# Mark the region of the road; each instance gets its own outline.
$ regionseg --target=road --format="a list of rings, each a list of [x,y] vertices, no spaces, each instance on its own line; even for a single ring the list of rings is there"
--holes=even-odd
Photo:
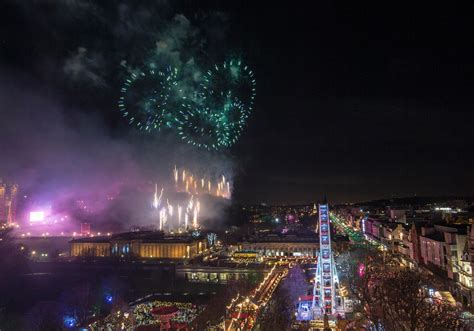
[[[230,305],[227,306],[227,316],[225,324],[225,331],[240,330],[251,330],[261,310],[268,302],[280,282],[288,273],[288,268],[285,266],[280,266],[274,265],[274,266],[261,282],[249,296],[238,296],[231,301]]]
[[[338,217],[332,213],[330,215],[331,222],[341,229],[344,233],[348,235],[351,241],[356,244],[363,245],[368,245],[378,249],[380,248],[380,244],[379,244],[374,241],[366,239],[362,233],[353,229],[353,228],[349,226],[342,220]]]

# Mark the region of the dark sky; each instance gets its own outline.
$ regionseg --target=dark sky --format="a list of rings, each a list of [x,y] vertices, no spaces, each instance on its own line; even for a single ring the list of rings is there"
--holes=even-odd
[[[225,154],[236,163],[235,198],[243,202],[296,203],[315,201],[326,195],[332,201],[355,201],[396,196],[427,195],[473,195],[473,88],[473,7],[461,7],[449,2],[443,4],[393,1],[354,2],[317,1],[317,5],[300,2],[226,1],[192,2],[159,2],[159,6],[141,6],[140,13],[148,11],[159,18],[182,13],[201,30],[207,30],[210,19],[202,19],[208,13],[223,13],[222,32],[213,25],[214,40],[206,45],[208,54],[225,53],[228,49],[244,57],[255,70],[257,77],[257,104],[239,143]],[[95,18],[105,25],[122,2],[88,13],[87,1],[79,1],[81,12],[74,8],[67,11],[48,1],[38,11],[37,2],[6,1],[2,8],[1,69],[18,84],[34,85],[61,97],[63,103],[76,107],[92,108],[110,125],[105,128],[113,137],[125,130],[118,122],[114,92],[119,86],[118,78],[107,83],[107,89],[64,84],[64,80],[57,78],[63,72],[64,59],[82,46],[93,49],[102,43],[109,45],[109,52],[136,52],[143,48],[122,35],[109,44],[111,37],[91,23]],[[118,67],[109,56],[100,56],[99,70],[87,76],[103,84],[100,68]],[[133,18],[124,16],[122,24],[126,26]],[[140,31],[148,32],[145,24]]]
[[[249,42],[259,75],[259,89],[258,108],[239,146],[239,152],[247,162],[242,183],[244,188],[253,187],[251,194],[261,200],[280,201],[309,201],[326,193],[331,200],[352,201],[382,197],[419,195],[472,194],[473,176],[473,93],[472,8],[456,8],[446,3],[441,6],[433,3],[404,5],[400,2],[376,2],[362,4],[358,2],[319,2],[318,7],[281,5],[263,6],[259,8],[242,7],[239,12]]]

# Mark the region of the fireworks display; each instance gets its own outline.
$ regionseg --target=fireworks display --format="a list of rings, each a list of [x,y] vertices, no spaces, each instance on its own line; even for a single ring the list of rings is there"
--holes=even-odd
[[[252,110],[256,94],[256,82],[253,71],[240,60],[229,60],[220,65],[216,64],[204,74],[200,76],[200,80],[190,79],[176,68],[169,67],[164,70],[159,70],[155,68],[138,71],[133,71],[125,81],[118,103],[119,110],[130,126],[148,132],[159,131],[164,128],[170,129],[177,133],[181,140],[192,145],[210,150],[229,147],[236,143]]]
[[[179,169],[175,167],[173,170],[173,177],[176,189],[179,192],[184,192],[195,195],[204,194],[209,194],[218,197],[227,199],[231,199],[231,182],[227,180],[224,175],[220,176],[217,180],[213,180],[208,176],[197,176],[185,169]]]
[[[227,180],[225,176],[220,176],[217,181],[209,176],[199,177],[187,170],[178,168],[175,166],[173,170],[172,177],[174,184],[174,188],[173,192],[165,192],[164,188],[159,188],[158,184],[155,184],[154,191],[151,201],[152,211],[156,216],[157,228],[162,231],[176,231],[181,232],[200,228],[201,201],[199,199],[199,195],[210,195],[217,198],[230,199],[231,195],[231,181]],[[185,193],[187,197],[185,201],[180,197],[179,202],[171,201],[175,193]]]
[[[158,226],[157,226],[160,231],[169,230],[176,230],[179,232],[190,230],[194,230],[199,228],[199,222],[200,204],[199,200],[192,195],[191,196],[187,203],[182,204],[178,203],[174,204],[170,203],[168,199],[166,200],[166,204],[161,200],[164,190],[162,187],[159,193],[157,184],[155,186],[155,190],[152,203],[153,211],[157,215]]]
[[[121,90],[121,94],[118,104],[123,117],[127,119],[129,124],[145,131],[159,130],[166,126],[171,127],[173,120],[173,110],[177,108],[173,101],[176,101],[176,96],[172,93],[177,92],[177,87],[178,83],[177,79],[178,69],[169,67],[164,71],[160,71],[151,69],[144,71],[134,72],[127,78],[125,83]]]

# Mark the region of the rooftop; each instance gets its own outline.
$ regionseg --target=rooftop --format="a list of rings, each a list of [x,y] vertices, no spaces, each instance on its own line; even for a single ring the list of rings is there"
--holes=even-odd
[[[158,231],[134,231],[132,232],[128,232],[116,234],[110,237],[86,237],[82,238],[74,239],[69,242],[74,243],[106,243],[120,241],[139,241],[143,243],[154,243],[158,242],[165,243],[190,243],[198,239],[203,239],[199,237],[194,237],[187,235],[166,235],[162,232]]]
[[[435,233],[425,235],[424,237],[432,240],[440,242],[444,242],[445,241],[444,236],[444,234],[440,232],[433,232]]]
[[[435,224],[434,227],[437,230],[441,232],[451,232],[461,234],[467,234],[467,225],[465,224]]]
[[[308,236],[285,235],[280,235],[272,234],[267,236],[259,237],[253,237],[245,238],[241,241],[247,242],[251,242],[255,243],[262,242],[290,242],[294,243],[299,242],[310,242],[319,243],[319,239],[316,235]]]
[[[110,237],[106,236],[102,236],[98,237],[83,237],[75,239],[70,240],[69,242],[72,243],[109,243],[110,241]]]

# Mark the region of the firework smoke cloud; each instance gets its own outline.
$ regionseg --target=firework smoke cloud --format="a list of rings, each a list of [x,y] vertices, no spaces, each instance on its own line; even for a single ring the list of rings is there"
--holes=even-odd
[[[237,81],[230,70],[226,78],[215,71],[230,63],[221,46],[225,44],[226,16],[221,13],[194,14],[191,20],[171,3],[161,1],[142,4],[131,1],[115,3],[79,1],[38,2],[33,1],[8,1],[9,6],[29,22],[24,32],[30,42],[21,61],[24,66],[7,70],[1,67],[0,122],[1,178],[19,183],[27,206],[61,206],[62,212],[78,208],[82,211],[75,215],[82,221],[106,221],[130,224],[156,222],[152,202],[156,184],[168,193],[176,189],[172,174],[175,165],[188,169],[204,178],[214,180],[213,195],[217,195],[224,205],[230,196],[235,165],[225,148],[236,142],[253,104],[254,74],[238,56],[231,64],[240,66]],[[222,207],[211,201],[212,208],[206,208],[206,198],[201,196],[199,216],[202,220],[219,218]],[[214,78],[229,82],[221,89],[214,85]],[[195,214],[189,213],[191,225]],[[246,91],[235,87],[246,86]]]

